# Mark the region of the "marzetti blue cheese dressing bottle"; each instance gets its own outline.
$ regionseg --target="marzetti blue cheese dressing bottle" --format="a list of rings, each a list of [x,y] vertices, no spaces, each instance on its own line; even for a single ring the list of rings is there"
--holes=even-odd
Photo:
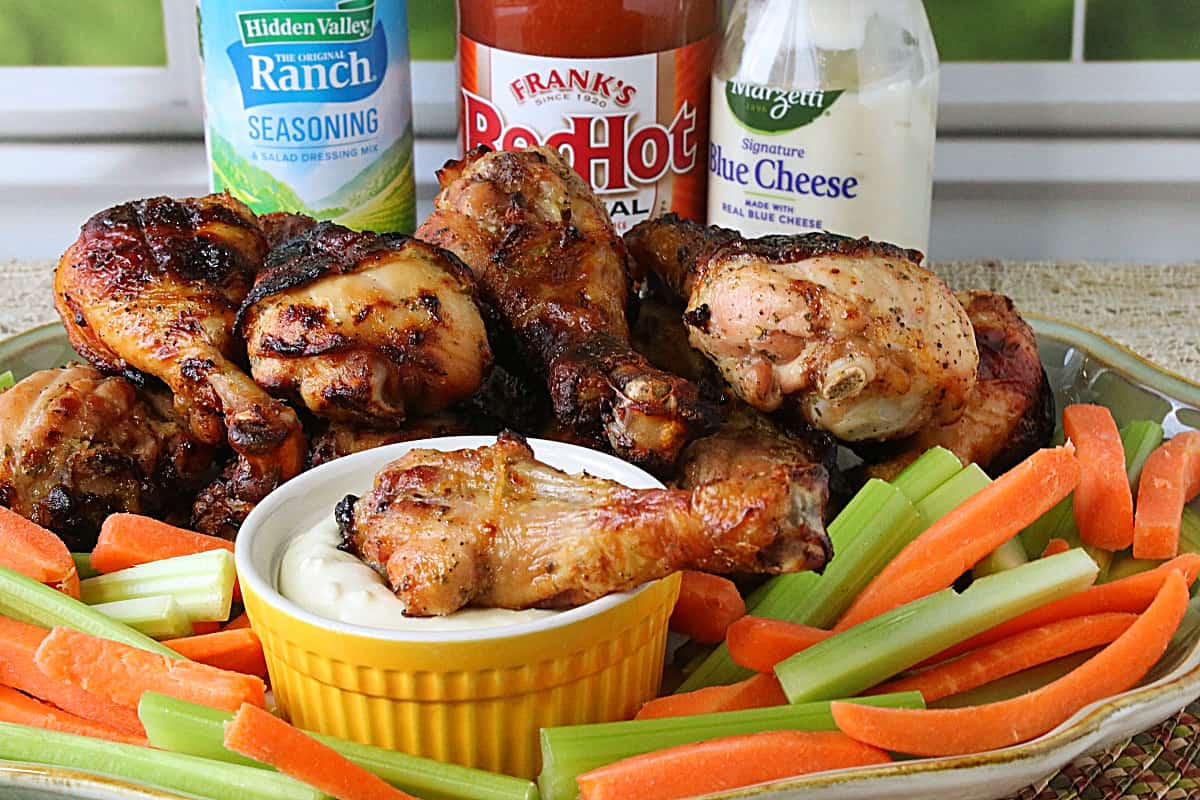
[[[852,236],[866,236],[925,251],[928,245],[938,86],[938,57],[921,0],[737,0],[713,70],[707,221],[757,236],[774,233],[794,234],[825,230]]]
[[[411,93],[405,0],[202,0],[198,9],[206,98],[206,138],[214,192],[227,189],[257,212],[290,211],[333,220],[356,229],[411,232],[415,226],[415,191],[412,160]]]

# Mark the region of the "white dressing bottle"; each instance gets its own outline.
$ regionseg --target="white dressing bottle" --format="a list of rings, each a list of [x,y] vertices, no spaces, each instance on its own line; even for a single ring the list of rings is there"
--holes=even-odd
[[[824,230],[851,236],[863,236],[925,251],[928,246],[938,87],[938,55],[921,0],[736,0],[713,70],[707,222],[740,230],[746,235],[799,234]]]

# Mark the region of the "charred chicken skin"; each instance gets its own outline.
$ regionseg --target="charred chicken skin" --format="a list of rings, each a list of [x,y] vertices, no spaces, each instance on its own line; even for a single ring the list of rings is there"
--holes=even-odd
[[[1055,426],[1055,410],[1053,394],[1039,356],[1035,333],[1020,316],[1009,298],[992,292],[972,291],[957,294],[972,323],[980,357],[977,380],[962,416],[950,425],[929,425],[905,442],[884,445],[878,453],[865,452],[869,462],[865,470],[867,476],[889,480],[926,450],[935,446],[947,447],[965,463],[976,463],[995,476],[1009,469],[1035,450],[1048,444]]]
[[[585,183],[553,149],[535,148],[518,152],[491,152],[479,147],[438,172],[441,188],[433,215],[420,226],[416,235],[456,253],[473,271],[487,299],[516,339],[518,355],[547,383],[559,423],[598,442],[606,441],[616,453],[637,462],[661,468],[671,465],[685,442],[715,425],[714,407],[701,399],[694,384],[656,369],[631,348],[626,312],[630,285],[628,255],[604,208]]]
[[[407,416],[431,414],[476,392],[491,364],[491,352],[470,273],[456,258],[437,247],[404,235],[358,232],[325,221],[272,250],[240,313],[239,329],[245,336],[254,380],[273,393],[297,397],[318,416],[386,428],[400,426]]]
[[[59,534],[73,551],[91,550],[103,519],[110,513],[125,512],[170,516],[187,502],[178,502],[210,476],[212,448],[195,441],[185,425],[174,419],[168,398],[145,393],[120,376],[106,377],[92,367],[78,364],[34,373],[0,395],[0,503]],[[179,521],[187,522],[186,512]]]
[[[884,244],[826,234],[766,237],[748,240],[724,230],[710,229],[669,216],[639,224],[627,236],[632,252],[668,286],[684,292],[691,343],[717,365],[734,392],[749,405],[769,413],[786,405],[799,411],[809,424],[847,441],[882,440],[908,436],[930,423],[946,424],[959,418],[975,381],[978,357],[970,323],[960,303],[940,279],[920,266],[921,253]]]
[[[204,444],[216,444],[227,438],[240,460],[225,481],[225,491],[234,498],[253,503],[302,468],[306,446],[297,414],[256,385],[238,364],[244,349],[234,333],[235,316],[266,254],[267,244],[251,210],[227,194],[178,200],[155,198],[128,203],[102,211],[84,224],[80,236],[61,258],[54,278],[55,304],[76,350],[105,373],[150,374],[166,383],[194,435]]]
[[[636,490],[585,475],[569,475],[535,460],[531,449],[521,438],[506,433],[491,447],[450,452],[413,450],[378,473],[372,491],[361,498],[347,497],[336,511],[348,548],[383,574],[410,616],[444,615],[469,605],[518,609],[574,606],[685,569],[725,572],[740,571],[774,574],[822,567],[830,555],[820,513],[823,485],[817,472],[776,467],[765,474],[703,484],[692,489]]]

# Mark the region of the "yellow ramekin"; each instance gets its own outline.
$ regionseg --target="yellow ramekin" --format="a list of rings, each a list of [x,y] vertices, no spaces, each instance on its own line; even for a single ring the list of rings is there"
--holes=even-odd
[[[237,568],[245,605],[255,632],[261,637],[276,701],[287,716],[299,727],[423,756],[532,779],[540,767],[539,728],[628,718],[657,693],[662,671],[668,620],[680,587],[677,575],[536,621],[480,630],[423,631],[383,630],[323,619],[281,596],[276,587],[279,564],[290,537],[312,526],[347,493],[366,493],[377,470],[415,446],[454,449],[490,444],[495,437],[451,437],[389,446],[349,456],[303,474],[266,497],[245,521],[236,545]],[[563,443],[529,440],[539,458],[569,471],[585,470],[641,489],[659,485],[651,476],[611,456]]]

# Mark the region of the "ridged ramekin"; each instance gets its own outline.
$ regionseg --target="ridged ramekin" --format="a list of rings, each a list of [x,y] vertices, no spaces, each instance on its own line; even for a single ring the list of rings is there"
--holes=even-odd
[[[307,729],[441,760],[531,778],[539,768],[538,732],[541,727],[627,719],[657,692],[662,670],[668,619],[678,593],[678,575],[538,620],[489,629],[415,632],[364,627],[321,618],[282,596],[276,588],[279,565],[290,538],[314,525],[347,493],[365,494],[378,470],[411,448],[459,449],[491,444],[495,437],[448,437],[393,445],[348,456],[302,474],[263,499],[242,525],[236,548],[237,569],[247,613],[264,646],[272,687],[281,710],[296,724]],[[551,441],[529,440],[539,459],[570,472],[586,471],[639,489],[661,486],[652,476],[618,459],[588,449]]]

